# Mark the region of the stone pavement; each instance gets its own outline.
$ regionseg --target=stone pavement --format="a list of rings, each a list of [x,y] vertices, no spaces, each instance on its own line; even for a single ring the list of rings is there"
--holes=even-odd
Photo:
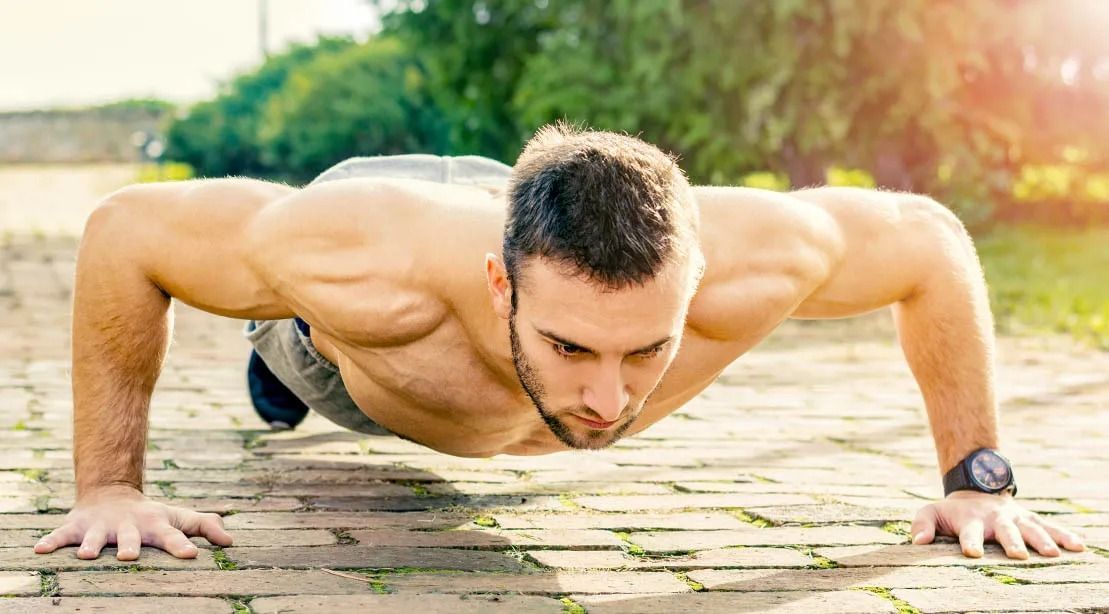
[[[1083,350],[1059,339],[1002,339],[1000,382],[1006,450],[1018,467],[1023,502],[1082,531],[1094,549],[1052,560],[1009,561],[993,546],[983,560],[964,559],[952,541],[925,547],[907,545],[907,521],[940,490],[920,398],[884,315],[845,323],[789,323],[674,417],[606,451],[533,457],[452,458],[397,439],[361,437],[313,417],[294,433],[262,432],[245,397],[243,368],[248,347],[238,334],[240,324],[177,305],[177,333],[153,403],[146,491],[169,503],[222,513],[237,545],[223,549],[203,545],[196,560],[179,560],[146,548],[137,564],[119,563],[110,547],[97,561],[78,561],[71,547],[43,557],[30,550],[38,536],[57,526],[73,495],[67,344],[74,239],[16,234],[4,237],[0,249],[0,596],[0,612],[269,612],[358,610],[445,612],[820,612],[1109,611],[1109,355]]]

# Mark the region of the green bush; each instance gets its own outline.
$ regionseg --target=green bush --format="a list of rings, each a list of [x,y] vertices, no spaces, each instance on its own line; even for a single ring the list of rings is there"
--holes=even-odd
[[[332,164],[350,156],[413,153],[443,153],[446,148],[446,125],[427,96],[424,73],[416,60],[394,39],[380,38],[333,54],[325,55],[291,72],[282,89],[267,102],[259,135],[263,162],[270,168],[280,169],[293,181],[308,180]]]
[[[191,179],[195,177],[195,170],[189,165],[185,163],[175,162],[169,162],[165,163],[147,163],[140,165],[135,180],[138,183],[162,182],[167,181],[179,181]]]
[[[223,86],[215,99],[198,103],[169,126],[165,159],[189,163],[199,175],[220,177],[230,175],[270,176],[282,170],[265,163],[262,158],[259,136],[263,114],[269,99],[283,87],[290,73],[320,57],[339,52],[355,45],[350,38],[323,37],[313,44],[295,44],[283,53],[271,56],[257,69],[239,75]]]

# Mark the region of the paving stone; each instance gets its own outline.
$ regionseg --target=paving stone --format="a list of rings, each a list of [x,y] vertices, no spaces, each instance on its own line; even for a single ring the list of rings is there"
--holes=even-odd
[[[929,568],[907,567],[866,567],[860,568],[791,570],[787,569],[708,569],[689,571],[688,578],[705,586],[706,590],[722,591],[835,590],[866,587],[905,588],[918,588],[968,586],[989,586],[996,582],[968,569],[959,567],[939,567]]]
[[[1084,538],[1084,542],[1089,546],[1093,546],[1098,547],[1104,550],[1109,550],[1109,527],[1084,527],[1075,529],[1078,534]]]
[[[1109,558],[1103,562],[1093,562],[1089,564],[1055,565],[1047,567],[1020,567],[1006,568],[1000,573],[1025,581],[1035,583],[1109,582]]]
[[[791,527],[760,529],[756,528],[734,531],[676,531],[631,533],[627,540],[649,552],[677,552],[736,546],[823,545],[848,545],[881,543],[886,544],[904,543],[907,538],[872,527],[838,526],[834,527],[803,528]]]
[[[1094,609],[1104,611],[1109,608],[1109,583],[1078,585],[1069,590],[1059,585],[1005,585],[999,583],[987,590],[960,587],[931,589],[895,589],[892,594],[919,609],[923,614],[954,612],[965,612],[969,610],[996,610],[1002,603],[1005,611],[1025,611]]]
[[[41,591],[41,581],[38,572],[0,572],[0,595],[20,597],[27,596],[38,596]]]
[[[131,595],[177,595],[200,596],[233,595],[370,594],[374,592],[368,580],[360,580],[316,570],[249,570],[217,571],[62,572],[57,575],[61,595],[87,595],[108,594]],[[36,575],[35,588],[37,594],[39,583]]]
[[[1095,498],[1085,497],[1076,497],[1074,496],[1068,497],[1071,503],[1083,510],[1100,513],[1109,512],[1109,498],[1104,498],[1105,491],[1102,491],[1102,497]]]
[[[325,530],[308,529],[304,530],[269,530],[265,529],[253,530],[238,529],[231,532],[234,542],[234,546],[248,547],[259,546],[308,546],[333,545],[337,543],[337,538],[332,532]],[[208,541],[201,537],[195,537],[191,540],[199,546],[205,546],[209,545]]]
[[[7,530],[0,530],[0,547],[12,547],[23,546],[32,547],[37,541],[42,532],[40,531],[25,529],[11,529]]]
[[[560,614],[563,610],[563,604],[556,599],[534,596],[500,595],[462,595],[396,594],[398,595],[266,597],[253,600],[249,606],[255,614],[275,614],[293,612],[376,611],[387,612],[410,612],[417,611],[423,614],[483,614],[487,613]]]
[[[864,591],[833,591],[816,593],[804,591],[781,591],[756,593],[695,593],[684,595],[629,596],[625,595],[571,595],[571,599],[585,607],[590,614],[656,614],[660,612],[689,611],[701,614],[732,614],[736,612],[762,612],[808,614],[814,612],[842,614],[879,613],[897,613],[892,603]]]
[[[1013,565],[1018,566],[1067,563],[1072,562],[1101,562],[1098,556],[1088,551],[1077,553],[1065,551],[1058,557],[1043,557],[1031,551],[1027,560],[1011,559],[1006,557],[1002,548],[996,544],[986,544],[984,557],[975,559],[963,556],[958,544],[950,543],[939,543],[926,545],[907,545],[822,547],[815,550],[816,554],[826,557],[843,566],[883,566],[918,565],[924,566],[945,565],[977,566],[992,565]]]
[[[232,547],[224,550],[225,554],[241,568],[273,567],[292,568],[311,568],[328,567],[338,569],[415,567],[417,568],[517,572],[526,568],[517,560],[505,554],[493,552],[439,548],[383,547],[356,545],[296,547]]]
[[[735,529],[749,528],[753,526],[730,514],[718,512],[696,513],[648,514],[627,513],[615,514],[570,513],[554,514],[517,514],[513,512],[491,512],[486,515],[495,519],[499,527],[507,529],[600,529],[630,531],[636,531],[654,529],[677,529],[700,530]]]
[[[55,529],[64,522],[65,514],[29,514],[17,513],[15,514],[0,514],[0,529]]]
[[[664,495],[673,494],[674,490],[661,484],[634,482],[565,482],[545,483],[529,482],[499,483],[467,483],[463,482],[435,483],[427,485],[427,492],[436,495],[484,495],[515,494],[520,495],[559,494],[569,492],[589,494],[639,495],[650,494],[659,494]]]
[[[809,495],[835,495],[860,497],[893,498],[905,495],[903,491],[895,488],[880,486],[841,485],[833,484],[807,484],[801,489],[796,484],[786,483],[691,481],[679,481],[674,484],[678,490],[687,492],[763,494],[768,493],[788,493],[795,494],[802,490]]]
[[[911,522],[917,511],[906,508],[901,509],[857,506],[833,503],[817,505],[796,505],[753,508],[752,512],[761,518],[780,524],[820,524],[843,523],[878,523],[900,521]]]
[[[192,597],[157,598],[153,597],[63,597],[56,597],[0,599],[0,614],[24,614],[32,612],[48,612],[52,614],[87,614],[91,612],[110,612],[114,614],[148,614],[152,612],[187,612],[191,614],[232,614],[234,610],[229,602],[221,599]]]
[[[356,513],[346,512],[309,512],[295,513],[275,512],[271,513],[259,512],[233,514],[223,518],[225,527],[229,530],[246,529],[295,529],[366,528],[383,529],[388,528],[426,530],[442,530],[470,525],[473,516],[454,513],[403,512],[399,513],[381,512]]]
[[[437,531],[411,531],[388,529],[353,530],[348,533],[362,545],[496,549],[503,549],[515,547],[544,548],[589,549],[607,548],[618,549],[626,545],[613,533],[608,531],[559,529],[541,530],[502,530],[488,529]]]
[[[30,547],[0,548],[0,569],[8,570],[23,569],[95,569],[126,568],[136,565],[158,569],[213,569],[217,567],[211,552],[200,548],[195,559],[178,559],[158,549],[150,547],[142,547],[138,561],[119,561],[116,557],[115,547],[105,547],[97,559],[85,560],[76,557],[77,546],[60,548],[51,554],[37,554]]]
[[[324,497],[313,499],[311,503],[314,508],[323,510],[370,511],[410,511],[437,510],[460,507],[469,509],[506,508],[523,511],[532,510],[559,510],[564,508],[558,497],[525,495],[513,496],[507,495],[467,496],[463,495],[451,496],[431,496],[423,497],[414,495],[405,497]]]
[[[748,495],[716,494],[683,494],[663,496],[593,496],[575,497],[574,502],[583,507],[603,511],[675,510],[682,509],[723,508],[758,508],[770,506],[786,506],[810,504],[815,501],[812,497],[796,494],[752,494]]]
[[[858,588],[881,586],[961,609],[957,588],[990,595],[983,610],[1098,609],[1071,596],[1105,590],[1109,556],[1092,552],[1024,563],[1004,558],[997,546],[982,560],[965,559],[950,540],[931,547],[910,547],[878,527],[886,521],[911,520],[917,508],[942,495],[920,396],[886,316],[843,322],[788,322],[759,348],[726,368],[718,381],[667,420],[604,451],[531,457],[453,458],[394,437],[370,437],[342,431],[314,413],[293,432],[261,432],[241,379],[249,345],[239,334],[242,322],[210,316],[176,302],[175,339],[152,403],[146,491],[169,504],[223,513],[237,543],[223,552],[241,569],[218,571],[212,548],[205,544],[197,561],[181,561],[148,547],[134,572],[109,549],[96,562],[79,561],[70,547],[52,555],[34,555],[29,546],[39,534],[62,524],[64,515],[36,513],[66,509],[73,500],[71,404],[68,326],[76,240],[0,234],[0,314],[0,405],[0,570],[0,611],[231,611],[231,601],[204,597],[254,594],[253,611],[409,610],[478,611],[563,610],[556,597],[569,594],[592,613],[610,611],[891,611],[893,604]],[[1104,545],[1109,524],[1109,454],[1103,444],[1109,433],[1109,355],[1039,338],[1001,338],[997,387],[1006,451],[1020,468],[1022,503]],[[62,606],[38,597],[43,579],[30,570],[57,570]],[[809,549],[842,563],[841,569],[818,569]],[[614,532],[623,531],[649,555],[637,556]],[[1031,585],[1008,587],[990,573],[1012,576]],[[783,524],[765,530],[745,521],[753,516]],[[680,571],[709,590],[695,592],[674,572]],[[886,323],[865,333],[847,326],[873,321]],[[516,558],[520,553],[554,568],[540,569]],[[1068,419],[1044,425],[1048,408]],[[1051,590],[1063,596],[1053,601],[1036,601]],[[353,569],[375,568],[372,582]]]
[[[304,508],[304,503],[294,498],[284,497],[264,497],[260,499],[240,498],[236,499],[224,498],[183,498],[179,497],[171,498],[152,496],[152,499],[171,505],[190,509],[201,512],[211,512],[223,514],[238,512],[292,511]]]
[[[543,566],[566,569],[649,569],[653,568],[692,569],[719,567],[804,567],[814,564],[814,560],[798,551],[784,548],[727,548],[702,551],[686,556],[673,556],[653,558],[635,557],[612,551],[589,551],[537,550],[529,551],[528,556]]]
[[[1109,527],[1109,513],[1092,513],[1090,514],[1075,514],[1057,515],[1047,516],[1048,519],[1069,528],[1080,527]]]
[[[690,592],[692,588],[669,572],[622,572],[618,571],[586,572],[560,571],[556,573],[507,574],[490,574],[470,572],[427,574],[418,573],[386,574],[379,576],[381,582],[392,592],[488,593],[501,592],[526,594],[607,593],[659,593],[663,592],[682,593]]]
[[[513,483],[520,480],[515,474],[507,471],[471,471],[438,469],[433,473],[419,470],[402,468],[361,466],[344,469],[312,469],[256,471],[243,473],[243,480],[265,482],[277,484],[345,484],[386,480],[425,483],[448,482],[488,483]],[[204,481],[199,478],[192,478],[197,481]]]

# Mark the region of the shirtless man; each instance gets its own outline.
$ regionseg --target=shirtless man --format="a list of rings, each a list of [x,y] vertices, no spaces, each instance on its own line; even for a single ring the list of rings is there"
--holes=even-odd
[[[745,188],[690,187],[672,157],[629,136],[552,125],[536,133],[512,169],[506,190],[393,178],[357,178],[317,182],[303,189],[241,178],[130,186],[107,197],[90,217],[79,250],[75,287],[73,360],[76,503],[62,525],[34,546],[39,554],[77,543],[80,558],[95,558],[107,543],[117,543],[119,560],[136,560],[143,543],[182,557],[197,556],[190,535],[224,546],[233,542],[218,517],[149,501],[141,492],[149,400],[165,354],[171,325],[170,297],[212,313],[249,320],[247,334],[274,375],[301,400],[339,424],[365,432],[391,432],[447,454],[466,456],[517,455],[600,448],[649,427],[698,394],[725,368],[788,318],[841,318],[892,305],[903,350],[923,394],[948,497],[921,509],[911,529],[914,544],[930,543],[936,533],[958,536],[966,556],[982,556],[984,540],[997,540],[1012,558],[1027,558],[1026,543],[1045,556],[1084,549],[1078,536],[1022,508],[1012,497],[1012,475],[998,448],[993,380],[993,330],[983,278],[971,240],[955,216],[931,199],[907,194],[840,188],[808,189],[785,194]]]

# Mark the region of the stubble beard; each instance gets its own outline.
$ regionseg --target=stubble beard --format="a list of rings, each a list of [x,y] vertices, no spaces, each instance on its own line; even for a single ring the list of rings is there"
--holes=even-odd
[[[545,392],[536,371],[530,363],[522,350],[516,326],[516,309],[513,305],[509,318],[509,331],[511,351],[515,369],[521,384],[541,418],[555,437],[563,444],[574,449],[585,450],[606,448],[619,440],[636,419],[632,418],[612,431],[592,430],[583,438],[578,436],[556,415],[545,407],[543,400]]]

